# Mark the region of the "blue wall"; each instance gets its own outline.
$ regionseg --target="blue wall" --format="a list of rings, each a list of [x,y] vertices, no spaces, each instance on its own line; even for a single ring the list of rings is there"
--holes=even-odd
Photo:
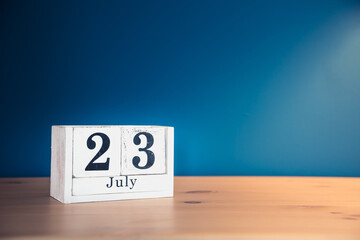
[[[182,1],[1,1],[0,10],[1,144],[0,177],[29,176],[50,176],[50,144],[51,124],[150,124],[175,126],[175,175],[307,175],[330,176],[360,176],[360,1],[303,1]]]

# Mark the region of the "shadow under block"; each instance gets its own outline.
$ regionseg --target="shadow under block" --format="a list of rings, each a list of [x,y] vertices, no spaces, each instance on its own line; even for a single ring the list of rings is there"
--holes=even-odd
[[[51,177],[50,195],[63,203],[68,203],[133,199],[167,197],[173,197],[173,177],[174,131],[173,127],[149,126],[52,126]]]

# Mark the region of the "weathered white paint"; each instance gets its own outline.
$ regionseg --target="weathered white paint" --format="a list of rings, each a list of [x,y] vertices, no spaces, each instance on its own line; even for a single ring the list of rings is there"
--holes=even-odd
[[[171,183],[166,175],[125,175],[127,176],[105,177],[77,178],[73,178],[73,187],[72,192],[74,196],[90,195],[97,194],[123,193],[144,192],[159,192],[167,189],[170,187]]]
[[[122,156],[121,173],[122,175],[137,174],[166,174],[166,161],[165,156],[166,152],[165,145],[165,128],[159,127],[123,127],[122,130],[123,141],[122,142]],[[133,140],[136,134],[140,133],[142,132],[147,132],[151,134],[154,138],[154,142],[152,146],[148,150],[154,153],[155,159],[153,166],[147,169],[140,169],[135,167],[133,163],[133,158],[136,156],[140,157],[140,165],[141,167],[145,166],[148,160],[148,157],[145,151],[140,151],[139,148],[145,148],[147,144],[147,138],[143,135],[139,136],[141,140],[139,145],[134,144]]]
[[[120,171],[121,145],[121,132],[120,128],[108,127],[88,127],[86,128],[74,128],[73,160],[73,177],[83,177],[106,176],[114,176],[119,175]],[[100,171],[85,171],[85,168],[98,152],[102,146],[103,142],[100,136],[94,136],[92,139],[96,144],[94,149],[89,149],[87,145],[88,137],[95,133],[104,133],[109,137],[110,141],[110,145],[107,151],[93,162],[96,163],[104,163],[109,157],[109,169]]]
[[[61,202],[66,203],[118,200],[163,197],[173,197],[173,177],[174,129],[171,127],[149,126],[52,126],[51,176],[51,184],[50,195]],[[141,169],[147,172],[142,172],[129,166],[122,168],[123,161],[122,155],[132,160],[131,154],[121,154],[121,148],[124,152],[123,146],[129,146],[134,141],[130,137],[140,131],[149,131],[154,137],[154,144],[149,150],[153,151],[155,155],[155,161],[153,166],[148,169]],[[106,161],[106,156],[110,158],[110,162],[114,163],[109,168],[110,174],[106,171],[98,171],[101,173],[96,173],[91,171],[90,175],[84,171],[85,167],[97,152],[98,147],[92,150],[87,148],[86,142],[89,136],[95,132],[104,132],[110,139],[110,145],[109,150],[104,153],[104,161]],[[115,181],[121,179],[135,182],[130,190],[130,181],[126,187],[124,181],[122,187],[107,187],[111,178]],[[142,155],[137,151],[139,147],[143,147],[142,142],[147,139],[141,137],[141,143],[134,148],[130,147],[130,151],[141,159],[140,166],[146,159],[146,154]],[[95,140],[96,145],[101,145],[101,141]],[[128,133],[128,138],[123,137],[124,132]],[[120,173],[123,171],[133,174],[128,174]],[[100,157],[97,161],[101,161]],[[154,167],[152,171],[149,170]]]

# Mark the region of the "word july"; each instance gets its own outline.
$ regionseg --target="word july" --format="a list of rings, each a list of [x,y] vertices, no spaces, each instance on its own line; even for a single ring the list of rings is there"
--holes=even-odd
[[[130,191],[134,187],[137,179],[136,178],[132,179],[127,177],[129,176],[125,176],[125,180],[123,185],[123,179],[115,179],[114,181],[114,177],[109,177],[110,182],[107,184],[106,185],[107,188],[116,187],[129,187]],[[128,183],[131,183],[131,185],[130,187]]]

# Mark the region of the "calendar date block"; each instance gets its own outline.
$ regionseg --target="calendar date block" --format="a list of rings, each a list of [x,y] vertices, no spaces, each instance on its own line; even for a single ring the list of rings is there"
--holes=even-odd
[[[119,200],[162,197],[173,197],[173,169],[174,131],[172,127],[149,126],[52,126],[51,172],[51,184],[50,195],[61,202],[66,203]]]

